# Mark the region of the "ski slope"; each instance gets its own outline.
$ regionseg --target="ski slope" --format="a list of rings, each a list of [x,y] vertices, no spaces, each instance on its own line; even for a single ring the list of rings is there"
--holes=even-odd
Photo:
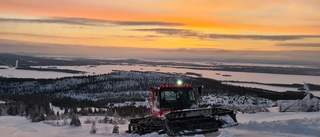
[[[198,135],[193,135],[193,137],[241,137],[270,137],[268,136],[279,137],[287,136],[294,137],[317,137],[320,133],[320,112],[277,112],[277,108],[269,108],[270,112],[264,112],[252,114],[244,114],[238,113],[237,117],[239,124],[238,126],[222,129],[217,132]],[[91,124],[84,124],[84,121],[91,116],[87,116],[79,117],[83,126],[77,127],[68,125],[62,126],[55,126],[49,123],[51,122],[44,122],[32,123],[24,117],[14,116],[0,116],[0,137],[71,137],[107,137],[139,137],[139,135],[127,134],[125,132],[127,128],[127,124],[123,125],[119,125],[119,134],[112,134],[113,124],[107,124],[97,123],[97,134],[90,134]],[[168,137],[164,134],[160,136],[156,133],[149,134],[141,136],[143,137]],[[98,116],[92,116],[93,119]]]
[[[278,112],[278,107],[270,108],[269,109],[270,112],[262,112],[254,114],[237,114],[237,117],[239,124],[238,126],[226,129],[223,129],[231,133],[237,137],[270,137],[268,136],[279,137],[287,136],[294,137],[318,137],[320,133],[320,112]]]

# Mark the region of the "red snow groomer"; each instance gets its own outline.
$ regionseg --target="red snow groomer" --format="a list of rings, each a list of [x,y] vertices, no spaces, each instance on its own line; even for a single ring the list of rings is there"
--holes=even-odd
[[[151,87],[152,95],[152,102],[151,115],[142,118],[132,119],[131,118],[130,123],[128,126],[128,133],[133,133],[144,134],[154,132],[162,133],[166,133],[171,136],[179,135],[183,135],[203,133],[216,131],[220,128],[228,127],[237,125],[236,114],[231,110],[221,108],[217,107],[211,108],[200,108],[197,106],[194,89],[190,84],[181,85],[182,82],[178,82],[178,85],[162,85],[158,87]],[[203,86],[197,88],[200,95]]]

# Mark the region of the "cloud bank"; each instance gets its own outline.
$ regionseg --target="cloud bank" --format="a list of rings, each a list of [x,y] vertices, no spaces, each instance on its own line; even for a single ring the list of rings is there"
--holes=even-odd
[[[293,47],[320,47],[320,43],[283,43],[279,44],[276,45],[280,46]]]
[[[295,40],[299,39],[310,38],[320,38],[320,35],[247,35],[227,34],[219,34],[209,33],[209,34],[191,30],[185,29],[181,29],[161,28],[155,28],[153,29],[132,29],[130,30],[137,31],[145,31],[154,32],[160,34],[172,36],[183,37],[191,37],[201,39],[208,39],[212,40],[217,39],[243,39],[260,40],[279,41]]]
[[[45,55],[65,56],[88,57],[118,58],[143,58],[150,59],[154,58],[161,59],[172,59],[195,60],[218,61],[246,62],[255,63],[272,63],[295,64],[320,64],[320,60],[315,60],[315,58],[320,58],[319,50],[298,50],[276,51],[241,50],[241,51],[234,50],[212,49],[213,48],[203,49],[195,48],[187,49],[183,48],[179,49],[158,49],[144,48],[122,47],[113,46],[105,47],[92,46],[74,45],[51,44],[41,43],[35,43],[20,41],[6,40],[0,39],[0,53],[19,53]]]
[[[104,39],[101,37],[74,37],[66,36],[50,35],[39,34],[27,33],[17,33],[11,32],[13,33],[9,32],[0,32],[0,35],[5,36],[17,36],[30,37],[45,38],[61,39]]]
[[[52,18],[33,19],[10,18],[0,18],[0,22],[7,22],[26,23],[54,23],[59,24],[78,25],[98,26],[112,25],[116,25],[135,26],[181,26],[185,24],[170,22],[150,21],[122,21],[106,20],[98,19],[82,18],[78,18],[54,17],[50,17]]]

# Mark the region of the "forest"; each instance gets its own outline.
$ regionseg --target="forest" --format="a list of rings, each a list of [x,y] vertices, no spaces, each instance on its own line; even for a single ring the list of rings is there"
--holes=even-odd
[[[150,111],[149,106],[137,106],[133,105],[129,106],[113,106],[114,103],[123,103],[127,101],[135,102],[140,101],[150,101],[151,92],[149,87],[158,86],[162,84],[175,85],[177,80],[181,80],[196,87],[200,86],[204,86],[202,95],[207,95],[211,94],[233,96],[237,95],[244,96],[252,96],[274,100],[303,99],[305,92],[277,92],[254,88],[241,87],[222,84],[220,81],[204,78],[196,78],[184,76],[176,74],[153,72],[123,71],[115,71],[108,74],[88,76],[67,77],[54,79],[6,78],[0,78],[0,100],[4,101],[6,105],[1,105],[2,111],[6,111],[10,115],[20,115],[30,117],[34,121],[44,120],[43,114],[48,115],[62,115],[60,114],[55,114],[49,104],[51,104],[59,108],[65,112],[64,114],[75,113],[83,115],[105,114],[112,115],[116,112],[116,114],[123,117],[132,116],[130,117],[147,115]]]

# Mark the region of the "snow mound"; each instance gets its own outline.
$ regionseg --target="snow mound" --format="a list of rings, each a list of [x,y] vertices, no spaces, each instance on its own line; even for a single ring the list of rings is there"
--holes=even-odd
[[[194,135],[194,137],[206,137],[203,135]]]
[[[164,134],[159,135],[157,132],[152,132],[154,133],[147,134],[140,136],[138,135],[133,137],[168,137],[168,135]],[[179,136],[182,137],[206,137],[203,135],[188,135],[186,136]]]
[[[224,127],[228,127],[239,124],[233,120],[229,115],[225,115],[227,116],[219,116],[218,118],[219,120],[224,122],[225,123],[221,126]]]
[[[160,135],[156,132],[155,132],[148,134],[140,136],[143,137],[167,137],[165,134],[161,135]]]
[[[16,136],[19,132],[19,130],[17,128],[9,127],[0,126],[0,131],[1,135],[0,136],[3,137],[1,136],[6,137]]]
[[[225,130],[222,130],[220,135],[217,137],[235,137],[233,134],[228,131],[229,130],[223,129]]]
[[[249,121],[251,122],[241,124],[236,127],[239,129],[244,129],[258,131],[266,131],[277,132],[288,133],[304,135],[318,136],[320,132],[320,119],[318,118],[306,118],[302,119],[292,119],[284,121],[284,120],[275,121],[267,122],[263,122]]]

